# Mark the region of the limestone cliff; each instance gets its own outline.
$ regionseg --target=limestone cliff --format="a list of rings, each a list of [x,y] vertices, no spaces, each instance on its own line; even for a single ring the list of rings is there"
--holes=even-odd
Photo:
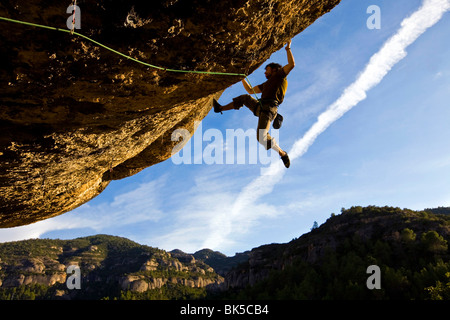
[[[342,211],[338,216],[334,214],[322,225],[285,244],[271,244],[252,249],[248,254],[249,259],[228,272],[224,277],[223,290],[239,291],[249,286],[255,288],[245,293],[249,299],[279,299],[283,292],[289,294],[281,299],[330,299],[367,299],[393,297],[397,299],[423,299],[426,292],[425,287],[434,285],[437,277],[442,277],[450,269],[448,245],[450,238],[450,208],[427,209],[426,211],[416,211],[391,207],[357,206]],[[401,280],[402,285],[395,281],[383,280],[384,295],[371,295],[366,287],[367,267],[373,264],[383,268],[384,276],[389,279],[389,269],[394,270]],[[427,276],[419,280],[412,275],[422,273]],[[433,270],[434,263],[440,271]]]
[[[223,277],[217,274],[210,266],[199,260],[182,257],[180,261],[176,255],[159,249],[137,244],[125,238],[103,235],[97,235],[88,237],[69,240],[34,239],[0,244],[0,300],[4,299],[15,288],[27,286],[32,290],[43,286],[46,293],[37,298],[52,299],[99,299],[107,297],[116,298],[120,297],[120,291],[134,293],[141,293],[164,287],[168,299],[180,291],[185,292],[191,288],[200,293],[208,291],[216,292],[223,282]],[[77,266],[79,270],[80,291],[67,286],[68,277],[73,275],[68,266]],[[19,299],[24,297],[15,297]]]
[[[210,112],[212,97],[218,98],[223,90],[240,80],[240,77],[182,74],[155,70],[114,54],[82,38],[65,33],[0,21],[0,53],[2,64],[0,72],[0,189],[0,228],[24,225],[67,212],[88,201],[103,191],[111,180],[125,178],[145,168],[169,158],[176,142],[171,142],[171,133],[178,128],[188,129],[192,135],[194,120],[202,120]],[[77,1],[81,11],[81,29],[77,31],[134,58],[159,66],[176,69],[244,73],[249,74],[264,62],[287,41],[313,23],[316,19],[336,6],[341,0],[237,0],[223,1],[201,0],[163,0],[155,1],[133,0]],[[0,3],[0,16],[66,29],[67,11],[71,1],[7,0]]]

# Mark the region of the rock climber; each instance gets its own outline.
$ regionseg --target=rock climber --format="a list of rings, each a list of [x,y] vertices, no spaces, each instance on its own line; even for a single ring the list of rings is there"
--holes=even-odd
[[[214,112],[218,113],[224,111],[235,109],[238,110],[244,105],[250,109],[255,116],[259,118],[257,129],[257,139],[267,150],[272,149],[278,152],[286,168],[289,168],[290,162],[287,152],[283,151],[273,138],[268,134],[272,122],[278,114],[278,107],[283,101],[287,88],[288,83],[286,77],[295,66],[294,58],[290,48],[291,40],[286,45],[285,49],[287,53],[288,64],[283,67],[277,63],[271,63],[266,66],[265,70],[265,74],[267,81],[257,86],[253,87],[244,79],[242,81],[244,88],[249,93],[233,98],[232,102],[223,106],[214,99],[213,102]],[[261,97],[258,101],[250,95],[256,93],[261,93]]]

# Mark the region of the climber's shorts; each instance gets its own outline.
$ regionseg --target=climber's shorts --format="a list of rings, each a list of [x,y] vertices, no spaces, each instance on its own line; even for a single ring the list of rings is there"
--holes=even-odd
[[[277,114],[277,106],[275,103],[271,103],[271,101],[260,101],[255,99],[248,94],[239,96],[233,99],[234,109],[239,110],[244,105],[250,109],[255,116],[259,118],[257,130],[257,139],[267,150],[273,147],[276,143],[272,137],[268,134],[270,127],[271,122],[274,120]]]
[[[274,120],[277,114],[278,110],[277,104],[272,100],[257,100],[248,94],[244,94],[233,99],[234,108],[238,110],[244,105],[252,111],[255,116],[260,117],[261,113],[265,113],[269,119],[270,122]]]

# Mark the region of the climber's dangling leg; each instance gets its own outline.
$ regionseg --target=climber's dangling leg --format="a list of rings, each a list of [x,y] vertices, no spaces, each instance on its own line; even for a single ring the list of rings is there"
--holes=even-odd
[[[259,118],[257,130],[257,141],[264,146],[266,150],[273,149],[279,154],[285,166],[289,169],[290,161],[287,153],[281,149],[274,139],[269,134],[270,125],[277,113],[277,108],[272,106],[264,105],[259,101],[247,94],[234,98],[232,102],[226,105],[222,106],[213,98],[213,106],[216,113],[233,109],[238,110],[244,105],[250,109],[255,116]]]

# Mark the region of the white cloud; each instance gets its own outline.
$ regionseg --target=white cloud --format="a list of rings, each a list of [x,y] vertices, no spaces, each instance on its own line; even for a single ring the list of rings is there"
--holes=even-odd
[[[194,252],[202,248],[211,248],[225,252],[235,246],[239,241],[240,237],[247,234],[252,229],[259,218],[264,217],[275,217],[277,213],[273,206],[263,203],[255,203],[246,207],[245,212],[238,216],[232,216],[233,209],[240,185],[244,185],[248,178],[240,173],[248,166],[227,167],[225,172],[223,166],[204,167],[198,171],[195,181],[195,186],[188,190],[178,190],[169,200],[177,204],[175,210],[170,213],[170,220],[175,221],[156,234],[151,234],[141,241],[167,250],[180,249],[186,252]],[[236,168],[236,174],[229,174]],[[228,236],[233,233],[233,237]]]
[[[441,71],[437,72],[434,76],[435,81],[436,80],[442,78],[444,75],[445,74]]]
[[[147,221],[158,221],[163,215],[160,206],[160,190],[165,184],[166,177],[164,176],[156,180],[141,184],[136,189],[117,195],[111,203],[103,202],[96,205],[86,204],[72,211],[65,214],[28,225],[0,230],[0,242],[37,238],[50,231],[89,228],[100,234],[104,230],[110,228],[115,228]]]

